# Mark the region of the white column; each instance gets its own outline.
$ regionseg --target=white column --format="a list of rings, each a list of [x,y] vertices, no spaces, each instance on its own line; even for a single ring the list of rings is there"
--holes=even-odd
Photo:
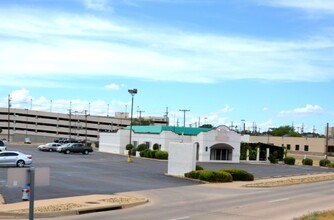
[[[247,149],[246,154],[246,161],[249,161],[249,149]]]
[[[257,152],[256,161],[259,162],[260,158],[259,160],[260,156],[260,148],[258,147],[256,148]]]
[[[266,151],[266,161],[269,162],[269,159],[268,158],[270,154],[270,148],[267,148]]]

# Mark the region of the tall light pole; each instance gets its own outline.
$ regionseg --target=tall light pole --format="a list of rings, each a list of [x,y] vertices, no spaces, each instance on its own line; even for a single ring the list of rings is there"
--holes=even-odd
[[[184,115],[184,122],[183,127],[185,127],[186,117],[186,112],[191,110],[184,109],[180,109],[179,111],[183,111]]]
[[[132,98],[131,105],[131,109],[130,124],[130,129],[129,144],[133,143],[131,142],[132,140],[131,141],[132,135],[132,129],[133,113],[133,105],[134,95],[137,94],[137,89],[128,89],[128,92],[131,94]]]
[[[11,98],[9,94],[8,96],[8,129],[7,133],[8,133],[7,141],[10,142],[10,114],[11,102]]]

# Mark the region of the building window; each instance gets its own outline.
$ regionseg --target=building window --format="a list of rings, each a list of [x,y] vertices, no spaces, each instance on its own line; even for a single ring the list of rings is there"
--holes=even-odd
[[[298,151],[299,151],[299,145],[295,145],[295,150]]]
[[[208,151],[208,147],[206,145],[205,151],[207,152]]]
[[[290,150],[291,149],[291,145],[289,144],[287,144],[287,150]]]
[[[150,148],[150,142],[145,142],[146,145],[149,150]]]
[[[138,146],[138,141],[133,141],[133,146],[136,147]]]
[[[308,145],[304,145],[304,151],[309,151],[309,146]]]

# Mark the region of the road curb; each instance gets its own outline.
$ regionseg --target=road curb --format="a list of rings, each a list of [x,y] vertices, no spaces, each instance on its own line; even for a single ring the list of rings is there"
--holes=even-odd
[[[133,201],[127,202],[109,202],[108,200],[111,198],[126,198],[124,197],[118,197],[120,196],[112,197],[107,195],[104,197],[98,197],[94,196],[90,197],[86,197],[82,201],[78,196],[73,203],[79,206],[66,210],[49,211],[41,212],[35,211],[34,217],[39,218],[52,218],[61,216],[80,215],[92,213],[122,209],[128,208],[144,204],[150,201],[148,198],[125,197],[133,199]],[[18,204],[16,210],[15,208],[11,208],[7,210],[0,210],[0,219],[6,219],[29,218],[29,211],[26,206],[22,209],[22,205]],[[64,199],[64,201],[58,200],[52,203],[52,206],[60,206],[64,205],[66,206],[68,199]],[[35,206],[35,210],[38,208],[43,207],[43,205]]]

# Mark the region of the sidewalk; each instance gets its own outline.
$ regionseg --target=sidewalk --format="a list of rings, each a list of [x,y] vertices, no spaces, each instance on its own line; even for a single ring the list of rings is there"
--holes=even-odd
[[[63,216],[70,215],[78,215],[93,212],[105,211],[126,208],[146,203],[149,202],[147,198],[132,197],[124,195],[89,195],[87,196],[82,196],[61,198],[44,200],[36,200],[34,203],[35,212],[34,215],[37,218],[47,218]],[[0,204],[0,219],[29,218],[29,201],[25,201],[17,203],[9,204]],[[0,203],[2,198],[0,195]]]

